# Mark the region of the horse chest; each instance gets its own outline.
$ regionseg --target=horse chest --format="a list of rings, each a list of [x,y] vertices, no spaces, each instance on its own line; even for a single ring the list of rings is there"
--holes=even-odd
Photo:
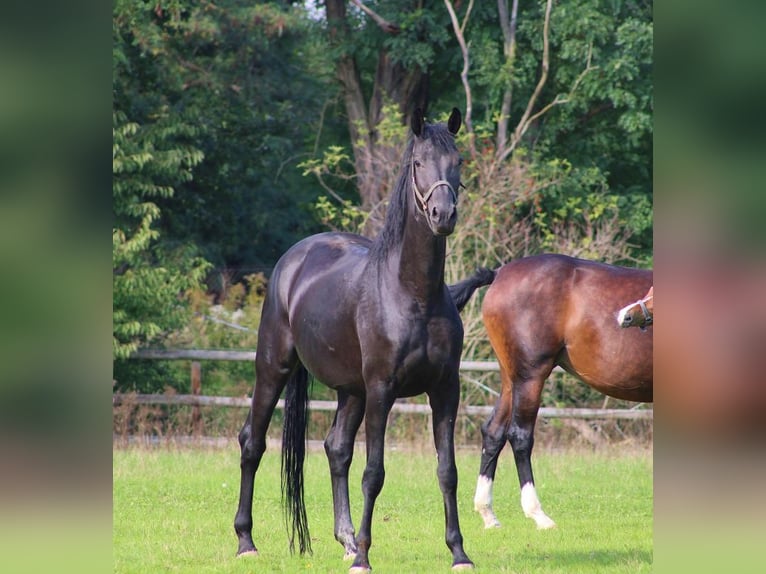
[[[446,370],[455,367],[459,360],[461,335],[452,323],[439,318],[417,321],[412,320],[399,322],[387,329],[386,335],[374,345],[375,351],[363,354],[363,360],[366,364],[366,370],[374,376],[394,381],[398,388],[397,395],[422,393],[423,385],[435,379],[440,379]]]

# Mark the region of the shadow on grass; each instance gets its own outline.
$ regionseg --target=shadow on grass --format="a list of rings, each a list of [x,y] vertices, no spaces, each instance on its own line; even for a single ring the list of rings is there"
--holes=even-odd
[[[516,563],[525,563],[530,566],[548,566],[564,572],[594,572],[599,567],[607,568],[610,572],[617,571],[635,572],[637,566],[644,565],[649,569],[653,561],[653,552],[643,549],[609,550],[583,550],[539,551],[530,548],[519,552],[511,559]]]

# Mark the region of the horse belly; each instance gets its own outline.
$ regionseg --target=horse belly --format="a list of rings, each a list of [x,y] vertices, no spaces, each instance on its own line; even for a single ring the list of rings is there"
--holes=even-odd
[[[333,388],[350,388],[361,384],[361,355],[354,320],[357,299],[356,290],[359,275],[367,250],[366,239],[340,234],[320,235],[302,254],[289,279],[289,295],[285,298],[289,325],[298,355],[304,365],[312,375],[323,383]]]
[[[331,310],[338,307],[326,304],[314,304],[304,311],[295,314],[295,320],[291,325],[297,352],[302,362],[313,376],[327,386],[334,388],[345,388],[357,386],[361,383],[361,356],[358,342],[351,324],[340,312],[333,314]]]
[[[614,340],[610,343],[602,341],[600,347],[586,346],[579,347],[575,344],[567,345],[566,353],[559,364],[568,372],[583,381],[596,390],[604,394],[615,398],[639,402],[653,402],[653,362],[650,338],[648,346],[645,341],[632,342],[632,344]]]

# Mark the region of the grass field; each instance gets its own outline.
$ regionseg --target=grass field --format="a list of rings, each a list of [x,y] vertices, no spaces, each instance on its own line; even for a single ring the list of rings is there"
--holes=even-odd
[[[280,461],[278,449],[268,449],[256,478],[254,504],[254,538],[260,556],[235,558],[236,542],[232,524],[238,497],[239,474],[238,447],[234,442],[226,448],[156,447],[115,448],[113,455],[113,556],[115,573],[227,573],[278,572],[345,573],[351,563],[342,561],[342,548],[333,538],[332,509],[329,474],[323,451],[309,452],[306,463],[306,502],[314,554],[306,557],[290,556],[281,510],[279,480]],[[652,450],[611,446],[597,451],[536,449],[534,459],[537,488],[545,510],[557,523],[557,529],[539,532],[520,510],[518,485],[510,449],[503,451],[497,473],[494,506],[503,528],[487,530],[471,506],[479,461],[478,451],[458,451],[460,519],[466,550],[480,573],[650,573],[652,566]],[[450,572],[451,556],[445,544],[442,501],[435,473],[435,452],[431,447],[386,453],[386,482],[375,508],[370,559],[374,571],[381,574]],[[357,525],[361,511],[361,480],[364,452],[357,450],[350,478],[352,514]]]

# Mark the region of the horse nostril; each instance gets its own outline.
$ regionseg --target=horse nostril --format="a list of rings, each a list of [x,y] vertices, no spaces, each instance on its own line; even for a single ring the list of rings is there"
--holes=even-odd
[[[431,214],[433,218],[436,218],[438,215],[438,211],[436,207],[437,206],[434,206],[431,211]]]

